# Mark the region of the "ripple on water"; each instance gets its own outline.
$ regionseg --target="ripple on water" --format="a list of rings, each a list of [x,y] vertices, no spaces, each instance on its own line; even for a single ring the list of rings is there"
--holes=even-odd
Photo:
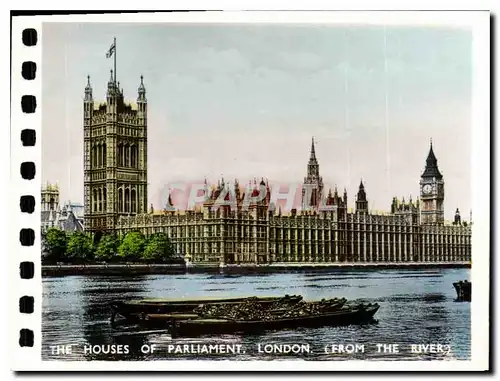
[[[117,344],[130,345],[130,354],[117,356],[87,355],[81,350],[74,351],[69,360],[157,360],[194,358],[188,355],[168,357],[164,354],[142,355],[139,349],[143,344],[202,343],[206,344],[223,343],[242,344],[247,350],[245,354],[232,357],[241,360],[281,360],[285,359],[338,361],[351,359],[392,360],[468,359],[470,355],[470,304],[454,302],[455,294],[452,283],[458,279],[469,278],[469,269],[417,270],[376,270],[322,271],[233,275],[216,274],[158,275],[130,276],[74,276],[43,279],[42,356],[44,360],[60,359],[61,355],[52,355],[48,346],[70,342],[77,343],[79,349],[86,345]],[[173,340],[166,330],[146,330],[134,325],[118,324],[113,328],[109,323],[110,312],[107,306],[111,300],[158,297],[207,297],[214,297],[301,294],[308,300],[336,297],[379,303],[381,307],[376,316],[377,322],[369,325],[274,331],[252,336],[226,335],[219,337],[203,337],[195,340],[189,339]],[[451,345],[451,356],[412,354],[405,350],[393,355],[377,353],[376,344],[400,344],[401,349],[420,343],[438,343]],[[258,343],[309,343],[313,353],[292,357],[256,353]],[[354,343],[365,346],[365,353],[342,355],[325,354],[324,347],[329,344]],[[227,356],[204,356],[209,359],[226,360]]]

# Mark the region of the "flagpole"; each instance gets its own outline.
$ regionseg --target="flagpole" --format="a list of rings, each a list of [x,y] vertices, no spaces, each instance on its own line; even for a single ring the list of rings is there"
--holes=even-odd
[[[114,37],[114,80],[115,88],[117,83],[116,66],[116,53],[117,55],[116,48],[116,37]]]

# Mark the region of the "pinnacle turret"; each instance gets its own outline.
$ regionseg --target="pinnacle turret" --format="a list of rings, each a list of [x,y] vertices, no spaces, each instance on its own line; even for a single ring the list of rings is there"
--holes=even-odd
[[[90,82],[90,77],[91,76],[87,75],[87,83],[85,89],[85,101],[92,101],[93,99],[92,92],[92,88]]]
[[[116,95],[114,94],[117,93],[117,85],[115,81],[115,78],[113,74],[113,70],[111,68],[110,73],[110,78],[107,85],[108,86],[107,90],[108,96],[112,95]]]
[[[146,89],[143,82],[143,75],[140,76],[141,81],[139,86],[138,89],[138,99],[136,99],[140,102],[146,102]]]

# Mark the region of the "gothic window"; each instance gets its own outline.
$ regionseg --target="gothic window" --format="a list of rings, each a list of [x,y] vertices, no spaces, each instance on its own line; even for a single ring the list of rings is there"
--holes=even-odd
[[[130,147],[127,143],[124,148],[125,148],[125,159],[124,166],[126,167],[130,166]]]
[[[137,147],[136,145],[132,145],[131,150],[131,166],[134,168],[138,167],[137,166]]]
[[[94,144],[92,147],[92,167],[96,167],[97,165],[97,148]]]
[[[123,166],[123,145],[124,144],[120,143],[118,145],[118,166]]]
[[[92,205],[92,209],[95,213],[97,210],[97,190],[95,189],[93,190]]]
[[[132,189],[131,194],[131,211],[132,213],[136,213],[137,212],[136,207],[136,193],[135,189]]]
[[[100,143],[99,157],[100,167],[103,167],[104,163],[104,147],[102,143]]]
[[[106,164],[107,159],[106,152],[106,144],[105,142],[102,146],[102,166],[105,167],[107,163]]]
[[[130,191],[127,187],[127,189],[125,189],[125,211],[126,213],[130,213]]]
[[[101,213],[102,209],[102,189],[99,189],[98,192],[98,198],[99,204],[98,209]]]
[[[118,208],[119,212],[123,212],[123,190],[121,187],[118,191],[118,204],[119,202]]]
[[[97,151],[98,161],[97,166],[100,167],[102,166],[102,145],[99,143],[97,147],[98,148]]]
[[[103,189],[103,209],[106,213],[107,209],[107,189],[105,186]]]

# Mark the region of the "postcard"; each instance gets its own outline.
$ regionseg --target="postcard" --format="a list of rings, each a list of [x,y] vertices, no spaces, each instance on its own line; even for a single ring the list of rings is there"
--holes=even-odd
[[[12,19],[11,229],[12,361],[15,370],[288,370],[487,370],[489,366],[489,74],[489,12],[347,12],[223,11],[203,12],[17,16]]]

